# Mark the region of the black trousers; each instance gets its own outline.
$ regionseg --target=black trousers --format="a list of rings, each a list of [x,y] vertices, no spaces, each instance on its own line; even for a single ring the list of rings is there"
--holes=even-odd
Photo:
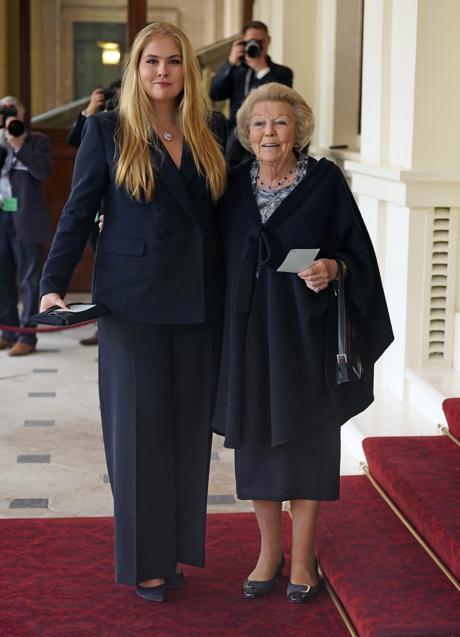
[[[13,219],[15,213],[0,211],[0,324],[11,326],[29,326],[29,317],[38,312],[39,298],[39,285],[42,267],[42,253],[40,244],[25,244],[21,242],[16,232]],[[24,334],[17,337],[14,333],[4,331],[1,336],[4,340],[12,343],[18,340],[22,342],[34,345],[38,338],[33,334]],[[18,313],[18,286],[20,291],[23,307],[20,319]]]
[[[221,331],[220,320],[204,324],[175,326],[126,323],[110,317],[99,321],[99,379],[102,422],[109,476],[114,498],[116,578],[117,583],[133,584],[145,579],[173,575],[176,562],[203,567],[205,556],[205,526],[211,439],[210,419],[214,404]]]

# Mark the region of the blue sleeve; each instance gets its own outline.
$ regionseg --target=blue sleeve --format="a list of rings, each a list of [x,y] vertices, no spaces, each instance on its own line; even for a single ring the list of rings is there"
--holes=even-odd
[[[82,136],[82,141],[77,154],[73,175],[71,192],[63,210],[43,272],[40,288],[40,296],[54,291],[63,297],[67,291],[72,274],[82,254],[102,198],[109,182],[110,176],[110,169],[101,132],[101,124],[96,116],[92,116],[87,119]]]

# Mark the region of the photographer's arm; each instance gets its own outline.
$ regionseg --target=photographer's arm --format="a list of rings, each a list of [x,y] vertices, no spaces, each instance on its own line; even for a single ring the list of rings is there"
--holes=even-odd
[[[83,132],[82,141],[76,159],[73,177],[71,194],[63,210],[57,229],[43,272],[40,288],[40,296],[56,293],[62,298],[67,291],[71,276],[82,254],[99,205],[109,182],[109,166],[106,156],[100,128],[101,124],[96,117],[89,117]]]
[[[231,98],[233,89],[233,72],[240,59],[244,56],[244,46],[240,43],[241,39],[233,42],[228,58],[218,70],[212,81],[210,91],[210,98],[217,101]]]
[[[34,137],[31,144],[23,143],[19,150],[16,152],[16,156],[28,169],[29,174],[36,180],[42,181],[48,178],[51,173],[51,168],[50,147],[48,137],[44,135]]]
[[[212,80],[209,94],[211,99],[217,101],[223,100],[231,98],[233,90],[233,75],[234,67],[230,65],[227,60],[218,70]]]
[[[80,146],[83,128],[86,122],[87,117],[96,113],[103,109],[105,97],[103,88],[97,88],[91,93],[90,101],[86,107],[78,116],[69,132],[67,139],[68,144],[77,148]]]
[[[104,108],[105,95],[104,94],[104,89],[99,87],[94,90],[91,94],[90,101],[85,110],[82,111],[82,114],[85,118],[95,114]]]

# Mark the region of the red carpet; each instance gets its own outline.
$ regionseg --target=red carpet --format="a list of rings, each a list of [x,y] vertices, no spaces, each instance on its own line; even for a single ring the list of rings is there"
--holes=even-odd
[[[349,615],[360,637],[460,637],[460,614],[459,593],[448,579],[437,567],[378,494],[365,476],[346,476],[341,480],[341,498],[338,502],[324,503],[320,514],[318,534],[318,555],[323,568]]]
[[[289,604],[285,598],[287,575],[280,580],[275,592],[265,599],[249,601],[241,597],[241,582],[253,566],[258,547],[258,536],[254,517],[250,514],[209,515],[207,565],[205,569],[186,568],[187,582],[184,590],[173,592],[165,604],[151,603],[138,598],[130,587],[118,586],[113,583],[112,520],[107,518],[1,520],[0,525],[1,562],[0,587],[3,607],[0,613],[0,637],[196,637],[206,635],[218,637],[348,637],[348,632],[325,590],[316,598],[305,605]],[[284,522],[287,541],[290,525],[286,514]]]
[[[403,437],[367,438],[362,442],[371,474],[455,576],[460,580],[460,489],[460,450],[447,436],[435,436],[431,437]]]
[[[443,401],[443,405],[442,406],[445,414],[449,429],[453,435],[460,439],[460,398],[450,398]]]

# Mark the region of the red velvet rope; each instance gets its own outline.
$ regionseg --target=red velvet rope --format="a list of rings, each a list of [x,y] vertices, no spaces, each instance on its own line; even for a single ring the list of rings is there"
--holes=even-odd
[[[28,334],[43,333],[66,330],[70,329],[77,328],[96,322],[97,320],[93,319],[76,324],[63,326],[53,326],[45,328],[22,327],[14,326],[9,326],[0,324],[0,331],[13,332],[13,333]]]

